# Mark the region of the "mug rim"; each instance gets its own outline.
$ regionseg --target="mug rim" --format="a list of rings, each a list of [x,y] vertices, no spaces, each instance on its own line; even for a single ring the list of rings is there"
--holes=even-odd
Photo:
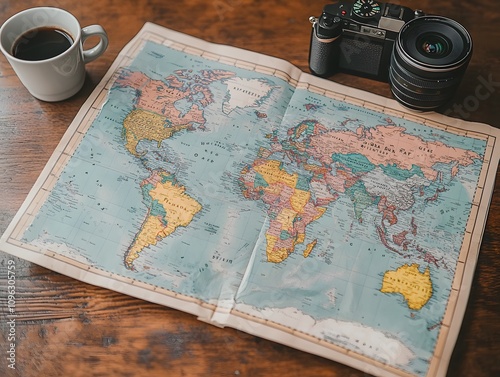
[[[44,7],[31,7],[14,14],[3,23],[0,28],[0,50],[5,56],[14,61],[25,64],[39,64],[53,61],[62,57],[72,52],[78,45],[81,39],[81,34],[82,32],[80,24],[78,20],[73,14],[66,10],[58,7],[42,6]],[[63,52],[51,58],[39,60],[27,60],[18,58],[13,55],[12,52],[7,50],[4,46],[2,39],[2,35],[6,30],[10,24],[14,22],[18,18],[24,15],[31,13],[39,12],[44,10],[48,12],[63,14],[69,17],[76,26],[76,36],[72,32],[56,24],[49,24],[49,23],[36,26],[24,30],[16,36],[10,47],[11,49],[17,39],[27,32],[34,29],[45,26],[51,27],[50,26],[59,28],[69,33],[73,40],[73,42],[69,48]]]

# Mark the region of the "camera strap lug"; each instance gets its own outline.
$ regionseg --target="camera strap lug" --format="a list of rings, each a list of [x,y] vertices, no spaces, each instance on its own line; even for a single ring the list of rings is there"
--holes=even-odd
[[[314,25],[314,24],[318,22],[318,18],[314,17],[315,16],[310,16],[309,18],[309,22]]]

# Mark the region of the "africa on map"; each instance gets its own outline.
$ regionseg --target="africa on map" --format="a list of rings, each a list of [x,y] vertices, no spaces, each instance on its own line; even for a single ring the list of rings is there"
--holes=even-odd
[[[15,241],[21,247],[103,277],[103,285],[127,294],[140,287],[158,302],[186,302],[186,310],[195,313],[194,306],[211,311],[208,320],[223,326],[227,324],[264,337],[268,328],[298,336],[300,344],[313,344],[335,353],[341,353],[397,376],[434,376],[437,349],[448,332],[443,330],[455,279],[477,211],[477,190],[482,190],[492,151],[488,132],[467,132],[461,128],[364,105],[328,91],[314,87],[322,82],[294,70],[284,62],[262,66],[238,63],[240,52],[218,56],[214,46],[207,55],[191,52],[182,44],[158,37],[170,33],[153,28],[157,33],[148,34],[148,27],[135,39],[109,75],[94,116],[70,129],[73,134],[64,151],[64,163],[53,168],[52,176],[37,196],[36,211],[29,212]],[[202,42],[193,42],[201,52]]]

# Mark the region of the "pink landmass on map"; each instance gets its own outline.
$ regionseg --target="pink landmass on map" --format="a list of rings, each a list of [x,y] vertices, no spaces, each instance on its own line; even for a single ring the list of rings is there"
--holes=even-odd
[[[135,105],[136,109],[146,110],[158,114],[165,116],[171,124],[175,126],[186,123],[186,116],[189,117],[188,121],[202,125],[206,122],[203,113],[203,109],[193,102],[194,97],[201,95],[200,103],[202,107],[205,107],[213,102],[213,95],[207,86],[212,82],[232,77],[236,74],[232,72],[220,70],[205,70],[191,79],[196,83],[187,87],[175,75],[171,75],[162,80],[155,80],[140,72],[132,72],[124,69],[116,81],[114,86],[121,87],[130,87],[137,90],[137,101]],[[185,99],[192,104],[189,110],[184,115],[175,105],[176,102]],[[181,71],[177,71],[178,75],[183,78],[187,75]]]
[[[389,165],[396,164],[400,169],[411,170],[413,165],[419,166],[426,178],[434,181],[438,176],[438,171],[432,167],[437,163],[452,164],[451,171],[452,176],[456,175],[460,166],[468,166],[481,156],[472,151],[448,146],[438,141],[426,141],[419,137],[405,133],[405,128],[395,125],[382,125],[372,128],[367,128],[360,126],[355,133],[349,131],[327,130],[325,127],[324,131],[310,136],[309,153],[323,163],[327,165],[332,163],[332,155],[336,153],[343,154],[360,153],[375,165]]]

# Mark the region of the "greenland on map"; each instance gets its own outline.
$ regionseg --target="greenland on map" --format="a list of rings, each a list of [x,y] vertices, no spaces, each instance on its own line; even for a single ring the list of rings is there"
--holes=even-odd
[[[224,46],[217,46],[148,23],[120,55],[74,121],[0,243],[0,249],[81,280],[183,310],[220,326],[229,326],[356,367],[373,375],[444,377],[464,312],[498,163],[497,130],[487,125],[468,123],[436,114],[411,114],[394,102],[305,74],[284,61]]]

